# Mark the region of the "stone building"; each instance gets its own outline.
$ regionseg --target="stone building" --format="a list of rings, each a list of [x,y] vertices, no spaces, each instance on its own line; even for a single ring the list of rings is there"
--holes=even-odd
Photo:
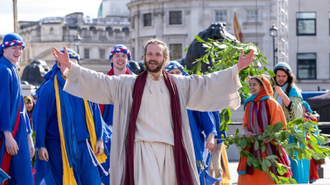
[[[54,58],[52,55],[52,47],[62,48],[64,46],[74,49],[79,53],[82,59],[81,64],[86,67],[102,72],[107,72],[110,67],[108,58],[110,51],[114,45],[119,44],[129,45],[129,30],[130,32],[129,12],[125,5],[125,1],[121,1],[122,6],[116,7],[112,6],[115,0],[105,0],[101,2],[97,18],[84,17],[83,12],[77,12],[69,14],[63,17],[49,17],[43,18],[39,21],[19,21],[19,32],[26,42],[27,46],[21,60],[21,68],[23,69],[25,65],[30,63],[34,60],[39,59],[45,60],[49,66],[53,66]]]

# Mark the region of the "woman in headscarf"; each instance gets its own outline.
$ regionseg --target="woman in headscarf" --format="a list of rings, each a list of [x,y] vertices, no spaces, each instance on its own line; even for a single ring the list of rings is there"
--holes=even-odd
[[[32,114],[34,109],[35,103],[35,101],[33,97],[31,96],[24,96],[23,100],[24,98],[24,101],[25,107],[27,111],[30,122],[31,129],[33,129],[32,118]]]
[[[281,107],[273,98],[273,91],[271,87],[270,83],[265,77],[261,76],[252,76],[249,82],[250,86],[251,96],[245,100],[244,105],[244,113],[242,126],[245,133],[245,137],[248,138],[264,133],[266,126],[270,125],[274,125],[279,122],[282,122],[285,126],[286,122],[283,111]],[[253,166],[247,166],[247,157],[240,157],[238,168],[237,170],[239,175],[238,180],[238,185],[248,184],[261,185],[276,184],[267,173],[254,168]],[[248,151],[254,155],[258,158],[265,158],[270,155],[276,155],[278,158],[278,162],[284,165],[289,167],[289,160],[287,155],[284,149],[280,146],[276,145],[267,139],[264,139],[263,142],[265,143],[266,149],[263,153],[261,147],[261,142],[258,150],[255,150],[254,144],[250,149],[248,146],[242,150]],[[276,170],[273,165],[270,169],[274,174],[278,175]],[[288,172],[283,175],[286,177],[291,177],[291,172],[288,168]],[[280,149],[283,155],[281,155],[279,151]]]

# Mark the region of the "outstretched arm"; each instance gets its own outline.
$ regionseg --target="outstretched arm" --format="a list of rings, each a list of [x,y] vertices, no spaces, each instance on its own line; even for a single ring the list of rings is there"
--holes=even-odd
[[[237,64],[238,68],[238,72],[239,71],[247,67],[253,62],[254,58],[254,50],[251,50],[245,57],[243,56],[244,52],[245,51],[242,51]]]
[[[64,53],[60,52],[57,48],[53,47],[53,54],[56,59],[60,64],[66,66],[69,70],[71,67],[72,62],[70,60],[66,47],[63,47]]]

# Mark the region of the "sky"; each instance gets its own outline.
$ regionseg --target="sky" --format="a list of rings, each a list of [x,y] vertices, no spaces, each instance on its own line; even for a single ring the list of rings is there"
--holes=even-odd
[[[85,16],[90,16],[92,19],[97,17],[98,10],[101,0],[90,0],[89,2],[85,0],[57,0],[53,1],[45,0],[17,0],[17,8],[18,16],[17,14],[18,21],[37,21],[43,18],[48,17],[63,17],[68,14],[75,12],[83,12]],[[0,0],[0,35],[4,35],[14,31],[13,20],[13,0]]]

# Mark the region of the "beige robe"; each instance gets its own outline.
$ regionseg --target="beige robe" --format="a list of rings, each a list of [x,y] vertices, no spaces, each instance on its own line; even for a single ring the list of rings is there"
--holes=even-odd
[[[110,171],[111,175],[110,182],[113,185],[120,185],[124,183],[125,167],[126,145],[126,137],[130,116],[134,83],[137,76],[131,75],[109,76],[86,69],[75,64],[71,64],[71,69],[65,72],[67,78],[64,90],[71,94],[97,103],[106,104],[114,104],[113,123],[113,130],[111,150],[110,161]],[[240,105],[240,97],[237,91],[241,86],[238,76],[238,68],[235,66],[226,70],[202,76],[173,76],[178,88],[180,100],[182,120],[182,131],[184,143],[186,148],[194,184],[199,184],[199,179],[197,171],[193,145],[190,130],[189,122],[186,109],[205,111],[216,111],[223,108],[229,108],[237,109]]]

